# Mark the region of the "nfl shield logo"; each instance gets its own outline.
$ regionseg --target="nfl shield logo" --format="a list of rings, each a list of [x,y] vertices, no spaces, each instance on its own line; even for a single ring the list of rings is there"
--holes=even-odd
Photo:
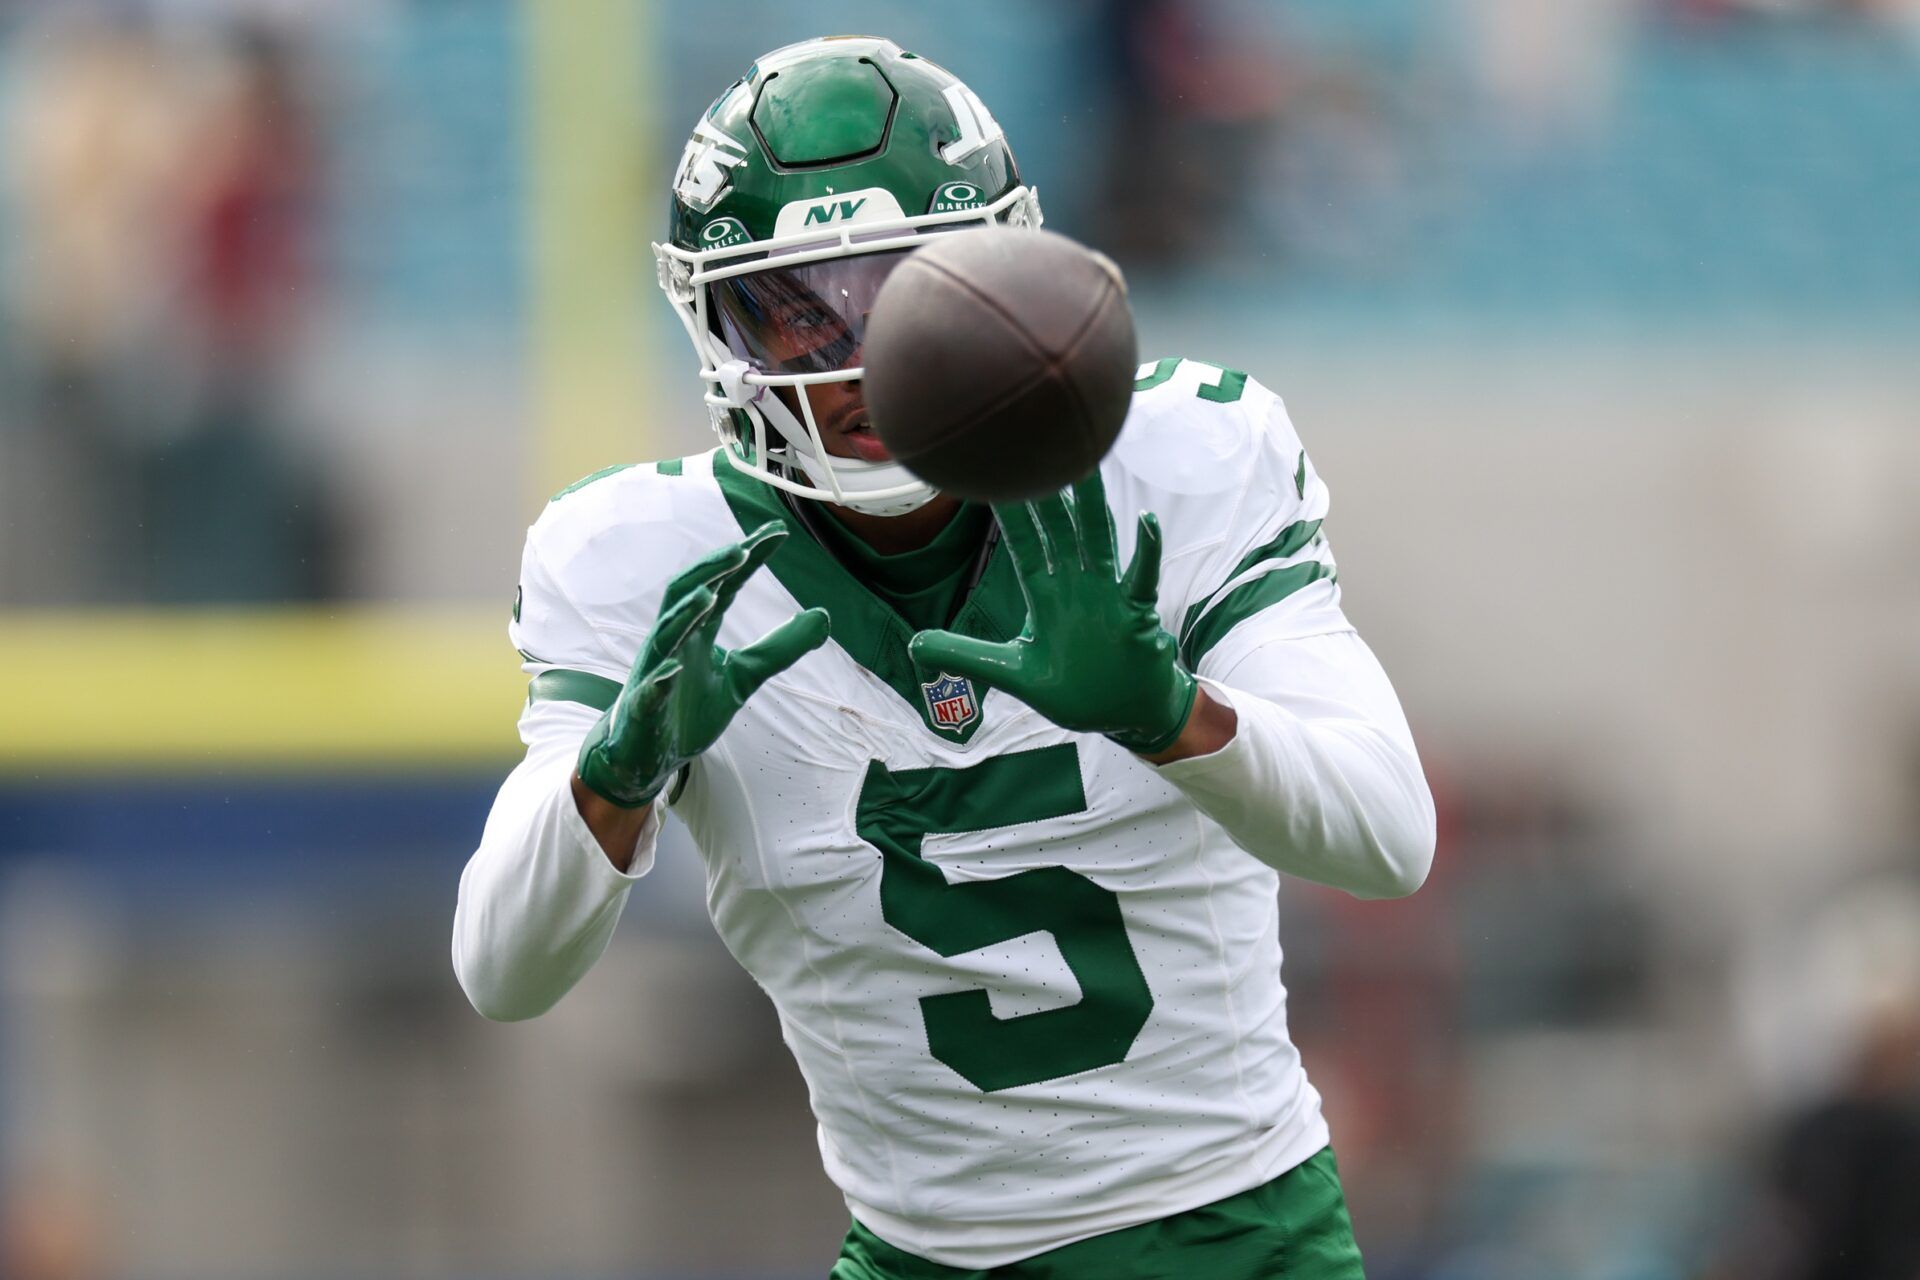
[[[941,730],[959,731],[979,717],[979,711],[970,680],[942,672],[936,679],[921,685],[933,725]]]

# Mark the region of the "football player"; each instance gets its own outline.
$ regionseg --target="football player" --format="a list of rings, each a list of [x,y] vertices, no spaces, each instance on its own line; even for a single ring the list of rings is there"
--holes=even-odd
[[[733,954],[770,996],[810,1091],[823,1161],[853,1213],[833,1280],[1192,1277],[1345,1280],[1363,1274],[1319,1104],[1287,1029],[1276,924],[1279,872],[1376,899],[1412,893],[1428,872],[1436,832],[1431,798],[1394,690],[1346,618],[1323,526],[1329,499],[1278,398],[1242,373],[1174,357],[1142,367],[1120,441],[1095,474],[1055,497],[987,509],[935,492],[887,457],[861,402],[862,325],[879,284],[924,237],[1040,222],[1039,205],[987,107],[952,74],[882,39],[831,37],[766,54],[701,117],[679,164],[659,280],[692,342],[720,447],[696,457],[610,469],[562,491],[529,530],[511,635],[532,681],[519,728],[528,753],[504,784],[461,884],[452,959],[467,995],[489,1018],[526,1019],[551,1007],[599,958],[671,807],[702,851],[712,920]]]

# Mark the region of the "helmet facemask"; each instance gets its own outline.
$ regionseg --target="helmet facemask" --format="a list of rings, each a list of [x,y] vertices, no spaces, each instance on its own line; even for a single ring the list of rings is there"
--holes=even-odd
[[[822,383],[859,381],[866,315],[885,275],[925,234],[957,232],[996,225],[1038,227],[1042,219],[1035,191],[1018,184],[992,202],[973,208],[850,224],[830,235],[812,230],[705,251],[655,244],[660,283],[698,354],[705,401],[729,465],[788,492],[875,515],[896,516],[915,510],[935,496],[935,490],[896,461],[877,462],[831,455],[825,447],[808,388]],[[800,412],[796,415],[775,389],[789,387]]]

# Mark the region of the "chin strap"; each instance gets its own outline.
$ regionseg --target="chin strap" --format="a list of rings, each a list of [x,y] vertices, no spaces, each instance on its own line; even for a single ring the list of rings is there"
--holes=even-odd
[[[748,415],[759,414],[784,443],[784,460],[824,493],[818,499],[836,502],[856,511],[879,516],[896,516],[911,513],[932,500],[937,491],[898,462],[871,462],[859,459],[817,455],[806,428],[777,396],[767,395],[765,387],[749,387],[750,397],[741,407]],[[880,498],[865,497],[907,485],[916,486],[908,493]],[[806,395],[806,387],[798,387],[798,394]],[[727,371],[719,367],[724,379]]]
[[[783,444],[779,454],[766,458],[764,466],[778,461],[799,472],[821,492],[812,496],[819,500],[832,501],[864,513],[881,516],[901,516],[923,507],[938,492],[897,462],[876,462],[822,455],[814,446],[811,432],[767,386],[748,383],[747,376],[756,371],[751,363],[716,350],[712,376],[718,395],[709,400],[717,428],[728,434],[723,424],[730,409],[759,418]],[[907,492],[879,498],[865,496],[911,486]],[[803,398],[809,393],[804,385],[794,389]]]
[[[891,489],[918,480],[905,466],[896,462],[879,463],[836,457],[820,460],[809,450],[790,447],[794,464],[818,487],[832,491],[835,480],[842,495],[840,504],[860,512],[881,516],[905,515],[927,504],[938,492],[922,482],[918,491],[882,499],[866,498],[863,494]],[[832,480],[825,474],[828,467],[832,469]]]

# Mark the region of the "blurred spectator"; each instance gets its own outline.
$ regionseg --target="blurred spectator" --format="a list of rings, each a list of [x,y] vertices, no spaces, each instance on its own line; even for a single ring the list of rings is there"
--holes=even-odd
[[[291,454],[283,438],[284,365],[310,301],[303,251],[317,174],[307,121],[285,50],[265,30],[239,30],[223,43],[185,41],[147,22],[91,16],[49,19],[21,39],[23,76],[12,101],[4,158],[19,247],[8,329],[25,404],[7,501],[23,563],[8,564],[6,595],[51,600],[249,601],[322,595],[328,580],[328,558],[311,467]]]
[[[1914,1280],[1920,1273],[1920,1060],[1920,1010],[1907,1003],[1880,1010],[1853,1071],[1838,1092],[1789,1122],[1776,1150],[1773,1184],[1785,1218],[1785,1250],[1778,1273],[1782,1280]]]
[[[1868,1029],[1858,1059],[1837,1090],[1789,1118],[1771,1147],[1756,1229],[1745,1234],[1715,1277],[1744,1280],[1916,1280],[1920,1271],[1920,1107],[1920,1008],[1907,1004],[1880,1009]]]
[[[188,327],[200,378],[178,438],[146,459],[141,507],[147,520],[150,590],[161,598],[187,600],[310,598],[328,593],[325,523],[310,465],[287,454],[282,422],[289,359],[313,301],[307,247],[318,176],[314,141],[289,52],[267,28],[241,28],[232,34],[221,88],[208,103],[179,181],[184,214],[179,254],[179,317]]]
[[[1089,15],[1099,43],[1097,55],[1113,98],[1103,198],[1097,205],[1092,237],[1132,262],[1166,264],[1217,246],[1221,229],[1238,221],[1250,196],[1246,164],[1277,120],[1288,82],[1277,52],[1262,40],[1259,27],[1229,20],[1219,5],[1176,0],[1106,0]]]
[[[1717,1280],[1918,1280],[1920,1273],[1920,1052],[1920,888],[1898,879],[1856,885],[1792,927],[1791,936],[1771,940],[1797,981],[1769,981],[1772,967],[1758,967],[1748,977],[1769,1003],[1774,1036],[1794,1035],[1795,1074],[1818,1083],[1809,1099],[1789,1108],[1767,1145],[1739,1238],[1727,1247]]]

